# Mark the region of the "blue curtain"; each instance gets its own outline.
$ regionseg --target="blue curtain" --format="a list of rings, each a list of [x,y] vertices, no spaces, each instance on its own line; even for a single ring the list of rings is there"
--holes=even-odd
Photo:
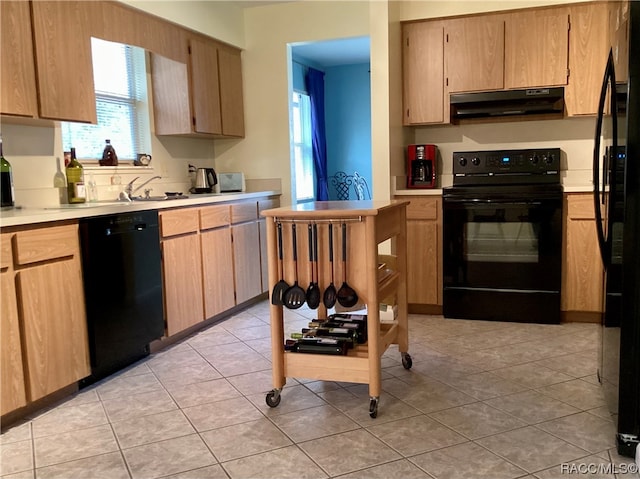
[[[306,77],[306,85],[308,93],[310,97],[311,111],[312,145],[314,163],[316,178],[316,201],[328,201],[327,166],[325,125],[324,92],[324,73],[309,67]]]

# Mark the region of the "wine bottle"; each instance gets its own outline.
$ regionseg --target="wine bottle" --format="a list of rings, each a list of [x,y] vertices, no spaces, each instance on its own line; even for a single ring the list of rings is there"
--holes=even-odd
[[[318,320],[308,323],[309,328],[325,328],[323,329],[331,328],[346,329],[354,331],[357,342],[361,344],[367,342],[367,336],[366,323],[360,322],[340,321],[331,320],[317,321]]]
[[[102,159],[98,161],[101,166],[118,166],[118,158],[116,152],[114,148],[111,144],[110,139],[105,139],[105,146],[103,152]]]
[[[86,193],[85,189],[83,168],[78,159],[77,161],[75,148],[71,148],[71,158],[69,163],[66,168],[67,183],[68,201],[71,204],[85,203],[86,199]]]
[[[64,174],[61,170],[61,165],[60,158],[56,157],[56,172],[54,176],[53,182],[54,186],[58,191],[59,200],[60,204],[67,204],[67,187],[66,178]]]
[[[292,352],[337,355],[347,355],[348,344],[347,341],[329,338],[305,338],[295,341],[287,340],[285,343],[285,350]]]
[[[0,136],[0,187],[1,207],[14,207],[14,190],[12,172],[11,164],[4,158],[2,151],[2,139]]]

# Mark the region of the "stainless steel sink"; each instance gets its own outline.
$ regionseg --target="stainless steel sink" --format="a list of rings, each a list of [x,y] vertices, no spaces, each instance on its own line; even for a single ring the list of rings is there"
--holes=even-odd
[[[145,202],[152,201],[166,201],[183,199],[187,199],[190,197],[183,195],[164,195],[162,196],[135,196],[131,198],[131,202],[137,202],[141,201]]]

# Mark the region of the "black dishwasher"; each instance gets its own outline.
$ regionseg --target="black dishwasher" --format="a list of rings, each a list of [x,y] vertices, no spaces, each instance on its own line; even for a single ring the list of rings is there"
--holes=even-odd
[[[155,210],[86,218],[80,221],[83,266],[84,289],[86,305],[92,374],[80,382],[81,387],[91,384],[148,355],[150,342],[163,336],[164,330],[161,261],[158,214]]]

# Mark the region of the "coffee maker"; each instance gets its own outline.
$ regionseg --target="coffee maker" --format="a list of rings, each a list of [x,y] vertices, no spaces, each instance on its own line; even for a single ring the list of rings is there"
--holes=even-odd
[[[407,156],[407,188],[421,188],[426,189],[431,188],[435,188],[436,184],[436,156],[437,149],[435,145],[425,144],[427,145],[414,145],[408,145]]]

